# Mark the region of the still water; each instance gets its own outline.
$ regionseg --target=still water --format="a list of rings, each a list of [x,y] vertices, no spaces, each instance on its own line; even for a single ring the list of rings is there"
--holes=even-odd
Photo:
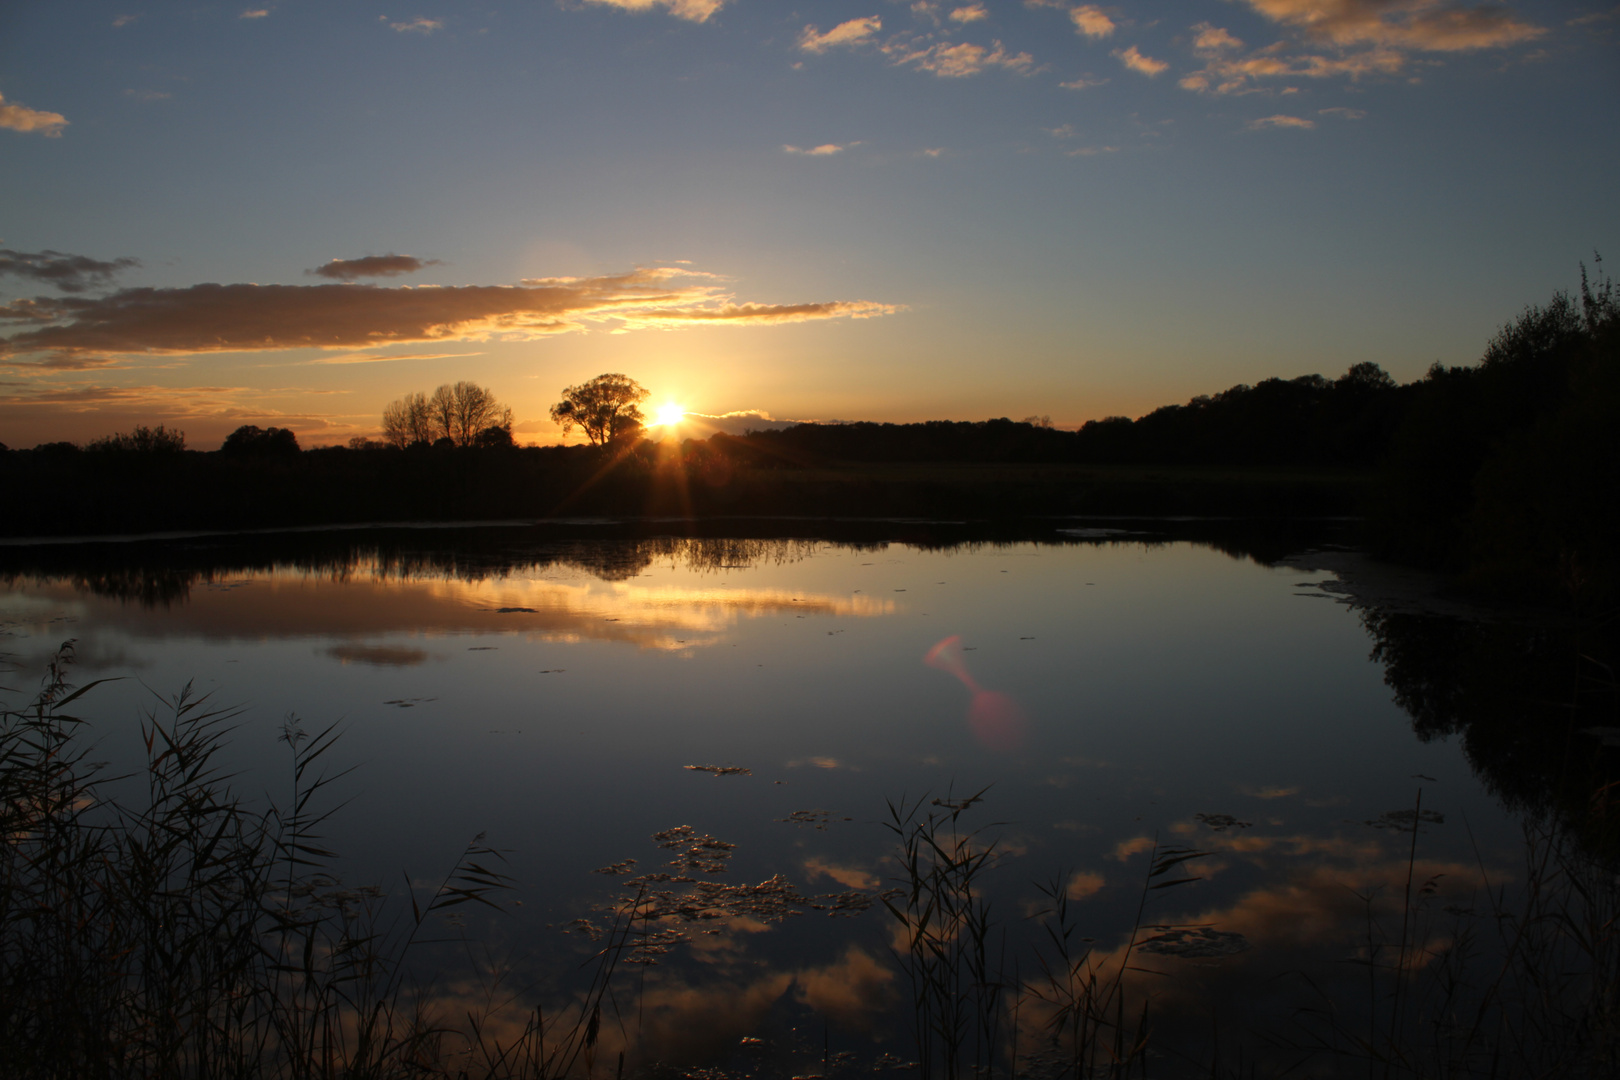
[[[666,948],[629,976],[614,1038],[638,1059],[721,1066],[755,1046],[808,1073],[840,1060],[902,1065],[914,1060],[900,933],[878,896],[900,875],[890,809],[984,793],[960,820],[997,845],[981,881],[1007,986],[1038,972],[1039,918],[1055,888],[1099,957],[1121,956],[1146,895],[1139,942],[1172,926],[1197,928],[1133,958],[1174,1056],[1220,1025],[1297,1037],[1298,1010],[1325,993],[1362,1001],[1371,910],[1400,898],[1412,872],[1442,901],[1464,903],[1485,868],[1510,868],[1519,857],[1520,825],[1451,739],[1414,737],[1413,717],[1395,701],[1365,616],[1348,599],[1321,542],[1255,546],[1143,529],[1073,527],[1019,540],[900,524],[867,526],[857,539],[625,536],[605,527],[418,529],[9,549],[0,621],[13,687],[29,687],[62,641],[76,642],[76,680],[113,679],[83,699],[103,754],[116,765],[138,760],[137,717],[188,684],[242,711],[226,752],[237,790],[274,801],[290,787],[285,723],[342,731],[326,759],[341,808],[324,830],[346,881],[430,890],[477,834],[505,853],[515,886],[498,917],[472,911],[464,928],[518,1003],[567,998],[593,945],[581,931],[628,882],[664,872],[652,886],[674,896],[704,880],[744,886],[781,877],[792,888],[786,906],[743,897],[705,921],[664,920]],[[1196,849],[1181,887],[1143,892],[1154,847]],[[1040,1055],[1039,1007],[1024,1015],[1025,1055]],[[446,995],[479,993],[465,974],[443,976]],[[1415,841],[1407,823],[1420,794],[1425,825]]]

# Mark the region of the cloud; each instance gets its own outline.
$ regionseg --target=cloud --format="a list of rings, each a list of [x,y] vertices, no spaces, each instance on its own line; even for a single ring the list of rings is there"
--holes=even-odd
[[[121,28],[134,22],[141,18],[141,14],[123,14],[114,18],[111,25],[116,28]]]
[[[24,133],[39,133],[50,138],[59,137],[69,122],[62,114],[34,109],[15,103],[8,103],[0,94],[0,127]]]
[[[781,148],[785,153],[808,156],[832,156],[840,153],[849,148],[859,144],[855,143],[841,145],[828,143],[809,148],[803,148],[792,145],[785,145]]]
[[[975,3],[952,10],[949,16],[950,20],[962,24],[969,23],[989,18],[989,14],[982,3]]]
[[[1364,110],[1355,109],[1346,107],[1331,107],[1318,110],[1319,115],[1329,115],[1338,116],[1346,120],[1359,120],[1365,118],[1367,114]]]
[[[1192,28],[1198,32],[1193,44],[1194,50],[1200,52],[1218,52],[1242,47],[1243,42],[1222,28],[1215,27],[1206,22]]]
[[[1089,871],[1077,871],[1070,878],[1065,887],[1065,894],[1069,900],[1080,900],[1095,894],[1105,886],[1106,880],[1102,875]]]
[[[1066,151],[1066,156],[1076,157],[1081,156],[1096,156],[1118,152],[1119,148],[1112,146],[1085,146]]]
[[[443,28],[444,24],[443,20],[420,17],[401,22],[389,22],[390,28],[400,33],[412,32],[428,35]],[[382,17],[386,20],[386,16]]]
[[[1169,64],[1141,54],[1137,46],[1133,45],[1123,50],[1116,50],[1111,54],[1119,59],[1128,68],[1150,77],[1156,76],[1168,68]]]
[[[945,78],[957,78],[975,75],[991,67],[1001,67],[1024,74],[1029,74],[1035,64],[1029,52],[1008,53],[1000,41],[995,41],[991,49],[969,43],[950,44],[939,43],[917,50],[908,45],[886,48],[885,52],[895,56],[896,65],[914,64],[919,68]]]
[[[483,355],[483,352],[469,352],[459,351],[452,353],[443,352],[423,353],[412,353],[392,355],[375,355],[364,353],[354,353],[335,356],[322,356],[305,362],[314,365],[344,365],[412,360],[427,360],[456,358]]]
[[[863,890],[876,890],[882,883],[881,879],[870,872],[854,867],[849,867],[831,863],[819,857],[812,857],[804,863],[806,881],[812,883],[824,876],[850,889]]]
[[[1228,55],[1243,44],[1225,31],[1199,23],[1193,49],[1205,57],[1206,67],[1179,80],[1182,88],[1201,93],[1234,94],[1255,92],[1262,79],[1392,76],[1406,68],[1411,52],[1450,52],[1504,47],[1539,38],[1546,30],[1516,19],[1505,7],[1470,6],[1450,0],[1245,0],[1255,11],[1295,32],[1297,40],[1281,41],[1237,59]],[[1337,55],[1321,55],[1319,47],[1330,45]]]
[[[412,256],[389,253],[381,256],[367,256],[356,259],[334,259],[319,267],[304,271],[308,275],[320,276],[337,280],[351,281],[361,277],[390,277],[416,272],[428,266],[442,265],[439,260],[422,260]]]
[[[724,6],[726,0],[587,0],[587,2],[604,5],[638,13],[650,11],[656,8],[664,8],[674,17],[689,21],[703,23]]]
[[[271,11],[267,8],[261,8],[259,9],[247,9],[241,12],[238,17],[240,19],[259,19],[268,17]]]
[[[1087,72],[1086,74],[1071,81],[1060,83],[1060,88],[1075,90],[1081,90],[1106,84],[1111,80],[1104,78],[1098,78]]]
[[[1431,51],[1461,51],[1502,47],[1532,40],[1546,33],[1545,29],[1519,20],[1505,7],[1490,5],[1471,6],[1451,0],[1246,0],[1250,7],[1275,22],[1299,29],[1310,39],[1341,47],[1367,45]]]
[[[1308,119],[1287,115],[1279,114],[1254,120],[1245,126],[1249,130],[1258,130],[1270,128],[1302,129],[1307,130],[1315,128],[1315,122]]]
[[[1112,35],[1116,28],[1115,24],[1102,9],[1094,5],[1084,5],[1070,10],[1070,17],[1079,33],[1089,38],[1100,39]]]
[[[119,271],[141,265],[137,259],[125,257],[107,261],[49,250],[31,253],[0,248],[0,276],[8,275],[26,278],[52,285],[63,292],[76,293],[110,285],[112,279]],[[22,321],[39,321],[26,318]]]
[[[0,357],[40,354],[187,354],[302,349],[372,349],[396,343],[535,339],[609,323],[619,330],[713,326],[771,325],[836,318],[867,318],[895,313],[896,305],[863,300],[777,305],[735,301],[712,276],[668,268],[641,268],[624,274],[529,283],[518,286],[400,287],[353,284],[292,285],[202,284],[188,287],[125,289],[97,299],[39,297],[0,305],[0,320],[24,324],[24,328],[0,341]]]
[[[852,19],[837,25],[823,34],[812,25],[806,25],[800,35],[798,45],[802,51],[819,54],[832,47],[853,45],[868,39],[882,29],[880,16],[875,15],[867,17]]]
[[[1389,49],[1370,49],[1336,58],[1313,55],[1283,56],[1280,43],[1238,59],[1229,59],[1216,56],[1208,58],[1205,68],[1182,77],[1178,82],[1182,88],[1199,93],[1234,94],[1255,92],[1255,81],[1265,78],[1314,78],[1348,77],[1353,80],[1370,75],[1393,75],[1405,67],[1406,59],[1402,53]]]

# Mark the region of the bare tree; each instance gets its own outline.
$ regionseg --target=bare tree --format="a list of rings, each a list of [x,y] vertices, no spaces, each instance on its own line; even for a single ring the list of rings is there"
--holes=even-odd
[[[562,401],[551,407],[550,415],[566,435],[576,424],[582,429],[591,443],[599,445],[635,434],[642,427],[645,419],[637,404],[650,396],[649,392],[634,380],[622,374],[608,373],[596,377],[585,383],[564,388]]]
[[[513,415],[510,408],[499,403],[493,392],[469,381],[439,386],[431,396],[420,393],[410,394],[389,404],[382,413],[385,441],[402,448],[418,442],[432,443],[448,436],[457,446],[470,446],[478,442],[482,433],[492,428],[510,431]]]
[[[453,385],[445,384],[437,388],[429,401],[429,409],[434,422],[439,431],[450,438],[459,446],[470,446],[477,442],[481,432],[491,427],[510,429],[512,414],[510,408],[500,405],[493,392],[469,381],[462,381]]]
[[[433,442],[436,436],[433,423],[429,412],[427,396],[421,393],[412,393],[387,405],[383,412],[383,427],[385,440],[391,444],[403,448],[418,442]]]

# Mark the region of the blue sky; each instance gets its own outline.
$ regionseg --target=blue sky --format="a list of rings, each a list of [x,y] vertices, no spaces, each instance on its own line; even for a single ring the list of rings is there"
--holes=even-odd
[[[905,420],[1046,414],[1068,426],[1276,375],[1335,374],[1370,359],[1406,381],[1434,362],[1467,363],[1517,310],[1574,284],[1593,251],[1620,251],[1620,7],[1579,3],[1487,5],[1416,0],[1172,0],[1115,5],[1039,2],[786,4],[760,0],[532,0],[520,3],[313,1],[258,4],[20,2],[0,8],[0,441],[15,447],[168,422],[206,448],[242,422],[293,427],[307,446],[374,432],[387,400],[462,378],[484,383],[515,408],[522,441],[558,441],[545,411],[563,386],[617,370],[700,413],[758,410],[776,417]]]

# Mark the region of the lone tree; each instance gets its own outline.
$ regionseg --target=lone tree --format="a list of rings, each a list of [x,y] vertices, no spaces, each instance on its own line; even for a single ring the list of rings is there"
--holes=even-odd
[[[469,381],[440,385],[431,396],[420,393],[409,394],[385,407],[383,414],[384,435],[387,442],[403,448],[419,442],[432,443],[447,437],[458,446],[511,444],[510,433],[513,417],[511,409],[499,403],[493,392]]]
[[[634,380],[623,374],[609,373],[595,377],[587,382],[563,389],[563,400],[550,408],[550,415],[566,435],[576,424],[582,429],[592,444],[601,445],[637,434],[646,419],[637,404],[650,396],[649,392]]]

